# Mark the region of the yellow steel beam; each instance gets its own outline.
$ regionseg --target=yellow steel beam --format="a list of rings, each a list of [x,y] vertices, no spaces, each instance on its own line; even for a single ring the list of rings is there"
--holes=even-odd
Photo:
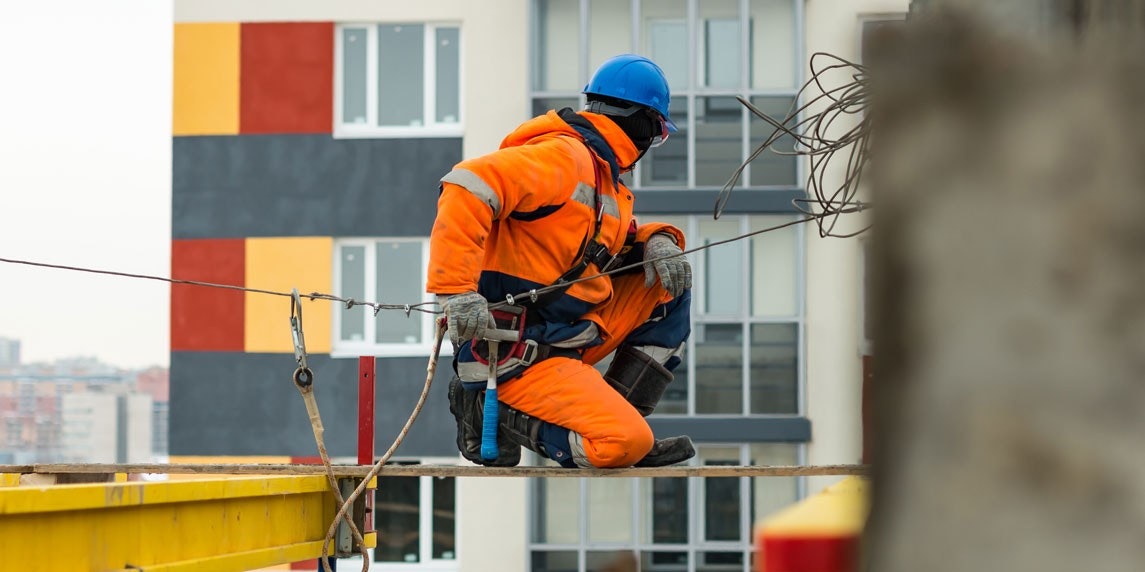
[[[7,562],[28,563],[37,570],[245,570],[319,557],[324,537],[338,507],[323,476],[272,476],[165,482],[33,486],[0,488],[0,552]],[[375,533],[366,534],[367,547],[375,545]]]

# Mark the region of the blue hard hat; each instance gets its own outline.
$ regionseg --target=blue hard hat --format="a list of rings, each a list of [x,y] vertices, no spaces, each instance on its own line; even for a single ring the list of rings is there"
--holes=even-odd
[[[648,107],[658,112],[665,121],[670,132],[677,132],[677,127],[669,115],[670,92],[667,80],[661,68],[648,58],[632,54],[624,54],[607,59],[595,72],[583,92],[583,94],[605,96]]]

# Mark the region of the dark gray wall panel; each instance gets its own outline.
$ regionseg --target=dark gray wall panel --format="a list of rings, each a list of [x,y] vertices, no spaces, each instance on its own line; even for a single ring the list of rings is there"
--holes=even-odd
[[[811,424],[807,418],[757,418],[649,417],[649,423],[658,438],[679,435],[689,435],[694,441],[703,442],[735,443],[742,442],[807,442],[811,440]]]
[[[171,455],[270,455],[315,456],[317,452],[303,399],[291,380],[295,365],[293,354],[262,354],[199,352],[172,352],[170,370],[169,450]],[[324,440],[331,456],[357,456],[357,388],[358,360],[312,355],[307,360],[315,375],[315,392],[325,430]],[[415,406],[424,383],[426,360],[421,358],[378,359],[376,374],[376,454],[381,455],[391,444]],[[456,456],[455,423],[448,409],[446,390],[451,374],[448,358],[442,360],[425,405],[395,457]]]
[[[428,236],[435,215],[439,179],[462,159],[461,138],[374,139],[335,139],[328,135],[243,135],[173,137],[173,239],[279,236]]]
[[[634,190],[636,213],[681,214],[705,214],[710,216],[714,209],[719,192],[715,190]],[[733,190],[723,212],[729,214],[778,213],[797,213],[792,204],[792,200],[806,198],[806,193],[801,190],[741,190]]]

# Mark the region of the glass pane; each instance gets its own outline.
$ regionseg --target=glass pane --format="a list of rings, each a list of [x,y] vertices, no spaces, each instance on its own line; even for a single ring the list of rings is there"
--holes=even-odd
[[[668,80],[670,88],[674,91],[687,89],[689,80],[688,76],[689,48],[690,44],[687,32],[687,0],[645,0],[641,3],[642,33],[644,40],[644,52],[663,69]]]
[[[378,302],[402,304],[419,302],[422,298],[423,283],[422,276],[422,243],[407,241],[380,241],[376,243],[377,255],[377,290],[376,294]],[[396,311],[377,315],[377,343],[421,343],[422,321],[420,313],[413,313],[408,317]]]
[[[610,550],[606,551],[586,551],[586,570],[592,572],[636,572],[637,558],[633,552],[627,551]]]
[[[365,246],[344,246],[340,248],[341,270],[340,274],[341,286],[341,296],[345,298],[365,299]],[[363,307],[357,307],[347,310],[342,308],[341,314],[340,339],[344,341],[363,341],[365,328],[365,312]]]
[[[385,126],[422,126],[424,121],[424,26],[417,24],[378,25],[378,110],[379,124]]]
[[[433,533],[432,538],[433,546],[432,559],[452,560],[456,559],[456,521],[455,492],[456,486],[455,479],[451,477],[438,477],[433,479]]]
[[[742,372],[743,358],[742,339],[743,331],[742,324],[700,324],[696,329],[696,414],[741,414],[743,410],[743,387]]]
[[[705,552],[697,554],[697,561],[696,572],[741,572],[744,568],[745,559],[743,552]]]
[[[435,105],[436,109],[435,120],[439,123],[454,124],[460,121],[459,91],[460,79],[459,28],[454,27],[436,28],[436,55],[435,78],[436,84]]]
[[[662,544],[667,543],[686,544],[688,540],[688,526],[689,514],[687,498],[687,478],[663,477],[662,478],[641,479],[642,501],[641,513],[643,522],[641,538],[641,542]]]
[[[753,502],[750,522],[757,522],[795,503],[798,499],[798,477],[753,477],[752,482]],[[797,465],[799,445],[790,443],[755,443],[750,446],[750,465]]]
[[[704,262],[704,304],[700,311],[708,315],[740,316],[741,312],[744,281],[743,254],[744,241],[734,241],[705,249],[700,253]],[[741,234],[740,218],[736,217],[726,217],[721,220],[700,220],[699,227],[701,245],[706,245],[736,237]]]
[[[641,173],[641,185],[646,186],[674,186],[683,187],[687,185],[688,170],[687,159],[687,132],[688,118],[686,97],[673,95],[669,107],[669,114],[680,130],[676,133],[672,134],[664,144],[648,152],[645,158],[640,161]]]
[[[641,565],[640,570],[643,572],[687,572],[689,563],[688,552],[645,552],[641,554]]]
[[[743,106],[734,97],[698,97],[696,101],[696,186],[724,186],[743,160],[743,147],[742,136]],[[742,181],[736,185],[742,185]]]
[[[706,0],[699,3],[699,16],[701,24],[698,31],[699,37],[696,45],[703,51],[697,62],[701,66],[698,76],[702,86],[717,88],[736,88],[740,87],[741,65],[739,4],[738,0]]]
[[[578,0],[537,0],[537,47],[534,74],[535,90],[542,91],[574,90],[579,93],[584,88],[584,83],[581,79],[578,64],[581,51],[580,40],[580,13]]]
[[[366,84],[367,78],[367,30],[359,28],[344,28],[342,32],[343,57],[342,64],[342,90],[343,98],[342,102],[343,112],[341,121],[345,123],[362,124],[367,122]]]
[[[613,0],[589,0],[589,75],[606,59],[618,55],[632,52],[632,14],[630,2]]]
[[[588,479],[588,542],[632,542],[634,525],[632,521],[632,481],[628,479]]]
[[[796,157],[790,154],[795,148],[794,138],[784,134],[751,162],[750,186],[797,186]],[[781,123],[792,110],[794,97],[752,97],[751,102],[753,106],[770,117]],[[773,135],[775,128],[769,123],[757,117],[749,110],[750,122],[749,151],[753,152]]]
[[[574,97],[567,98],[534,98],[532,106],[532,116],[536,117],[544,114],[551,110],[559,110],[567,107],[576,110],[580,109],[581,105],[579,99]]]
[[[544,552],[536,551],[532,553],[532,564],[530,568],[532,572],[579,572],[578,557],[576,551],[560,551]]]
[[[741,510],[740,477],[708,477],[703,479],[704,503],[704,541],[737,541],[741,539]],[[740,454],[738,447],[700,447],[699,456],[703,466],[734,466],[739,464]]]
[[[796,324],[752,324],[750,345],[750,414],[798,414],[798,328]]]
[[[577,479],[569,478],[553,478],[551,479],[535,479],[533,484],[536,488],[535,519],[536,524],[534,542],[552,544],[574,544],[579,542],[579,483]]]
[[[689,356],[687,350],[680,353],[681,363],[672,370],[673,378],[672,382],[668,385],[655,410],[654,415],[687,414],[689,387],[689,375],[688,370]]]
[[[799,225],[780,229],[762,233],[751,238],[750,246],[751,252],[751,312],[753,316],[798,316],[797,273]],[[750,219],[750,230],[754,232],[789,222],[792,218],[781,216],[755,216]]]
[[[418,477],[379,477],[375,494],[375,528],[377,532],[377,546],[374,552],[374,560],[378,562],[419,562],[419,496],[420,486]]]
[[[753,89],[794,89],[796,85],[796,65],[795,61],[796,39],[794,0],[749,0],[750,26],[749,42],[751,74],[751,85]]]

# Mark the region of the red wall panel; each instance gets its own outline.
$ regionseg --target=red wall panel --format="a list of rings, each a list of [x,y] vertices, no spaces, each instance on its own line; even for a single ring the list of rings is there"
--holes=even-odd
[[[172,351],[244,351],[244,295],[243,291],[172,283],[171,298],[171,329],[170,342]],[[239,286],[243,286],[245,277],[245,239],[195,239],[191,240],[172,240],[172,278]]]
[[[240,134],[271,133],[331,133],[333,117],[334,29],[332,22],[318,23],[245,23],[241,25],[240,55]]]

